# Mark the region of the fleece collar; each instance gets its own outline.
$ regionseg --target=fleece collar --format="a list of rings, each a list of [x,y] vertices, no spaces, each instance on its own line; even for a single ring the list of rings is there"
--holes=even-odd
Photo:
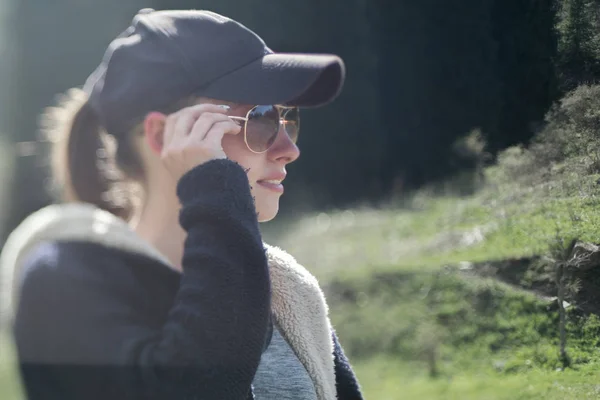
[[[272,292],[272,311],[282,333],[312,378],[319,400],[336,400],[333,347],[327,304],[316,279],[290,255],[281,249],[265,244],[270,273]],[[105,246],[142,254],[153,258],[172,268],[168,260],[152,246],[137,235],[124,221],[105,211],[88,204],[71,203],[45,207],[25,219],[17,229],[11,233],[0,256],[0,272],[2,315],[3,319],[11,319],[18,299],[18,284],[19,270],[28,251],[41,242],[53,240],[70,240],[94,242]]]

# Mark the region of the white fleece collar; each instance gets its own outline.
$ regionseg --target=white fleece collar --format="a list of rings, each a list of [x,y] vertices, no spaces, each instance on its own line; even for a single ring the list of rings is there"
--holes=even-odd
[[[269,264],[272,290],[272,311],[283,335],[287,340],[313,381],[319,400],[336,400],[336,393],[332,336],[326,301],[316,279],[290,255],[281,249],[265,244]],[[25,219],[17,229],[11,233],[0,256],[2,318],[6,320],[12,319],[18,296],[19,287],[17,283],[23,259],[32,247],[44,241],[55,240],[76,240],[93,242],[146,255],[158,260],[171,267],[167,259],[153,247],[142,239],[122,220],[107,212],[88,204],[71,204],[52,205],[38,211]]]

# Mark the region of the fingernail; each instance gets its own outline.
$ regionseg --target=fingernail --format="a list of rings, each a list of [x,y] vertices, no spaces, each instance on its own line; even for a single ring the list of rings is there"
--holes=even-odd
[[[227,105],[219,105],[217,106],[225,110],[230,110],[231,107]]]

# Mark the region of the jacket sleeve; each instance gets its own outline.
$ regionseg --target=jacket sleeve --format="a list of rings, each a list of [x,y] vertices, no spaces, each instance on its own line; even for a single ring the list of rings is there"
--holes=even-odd
[[[334,360],[336,380],[336,385],[337,395],[339,400],[363,400],[363,397],[360,386],[350,364],[350,363],[343,350],[335,331],[333,331],[332,336],[334,347]]]
[[[238,164],[228,160],[214,160],[195,168],[182,177],[176,191],[181,202],[180,223],[187,233],[182,262],[183,272],[174,302],[163,326],[147,326],[136,319],[135,305],[121,303],[118,296],[94,278],[68,275],[58,264],[66,262],[97,265],[107,261],[102,258],[74,254],[33,256],[22,284],[20,303],[15,322],[15,330],[22,370],[29,374],[44,373],[40,382],[57,374],[61,375],[61,383],[74,398],[149,399],[223,399],[242,400],[253,398],[251,384],[259,363],[270,324],[270,285],[267,262],[246,174]],[[38,393],[35,387],[28,389],[31,399],[54,398],[43,395],[49,389],[42,384]]]

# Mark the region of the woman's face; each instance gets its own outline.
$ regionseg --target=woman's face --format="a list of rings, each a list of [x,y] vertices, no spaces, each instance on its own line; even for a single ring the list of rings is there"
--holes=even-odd
[[[279,209],[279,200],[283,192],[283,184],[281,184],[286,175],[286,165],[296,160],[300,153],[298,148],[285,131],[282,125],[274,143],[266,152],[258,154],[249,150],[245,143],[243,130],[237,135],[225,135],[222,142],[223,148],[228,158],[236,162],[246,169],[259,220],[261,222],[269,221],[275,217]],[[253,106],[239,105],[232,105],[228,115],[244,117]]]

